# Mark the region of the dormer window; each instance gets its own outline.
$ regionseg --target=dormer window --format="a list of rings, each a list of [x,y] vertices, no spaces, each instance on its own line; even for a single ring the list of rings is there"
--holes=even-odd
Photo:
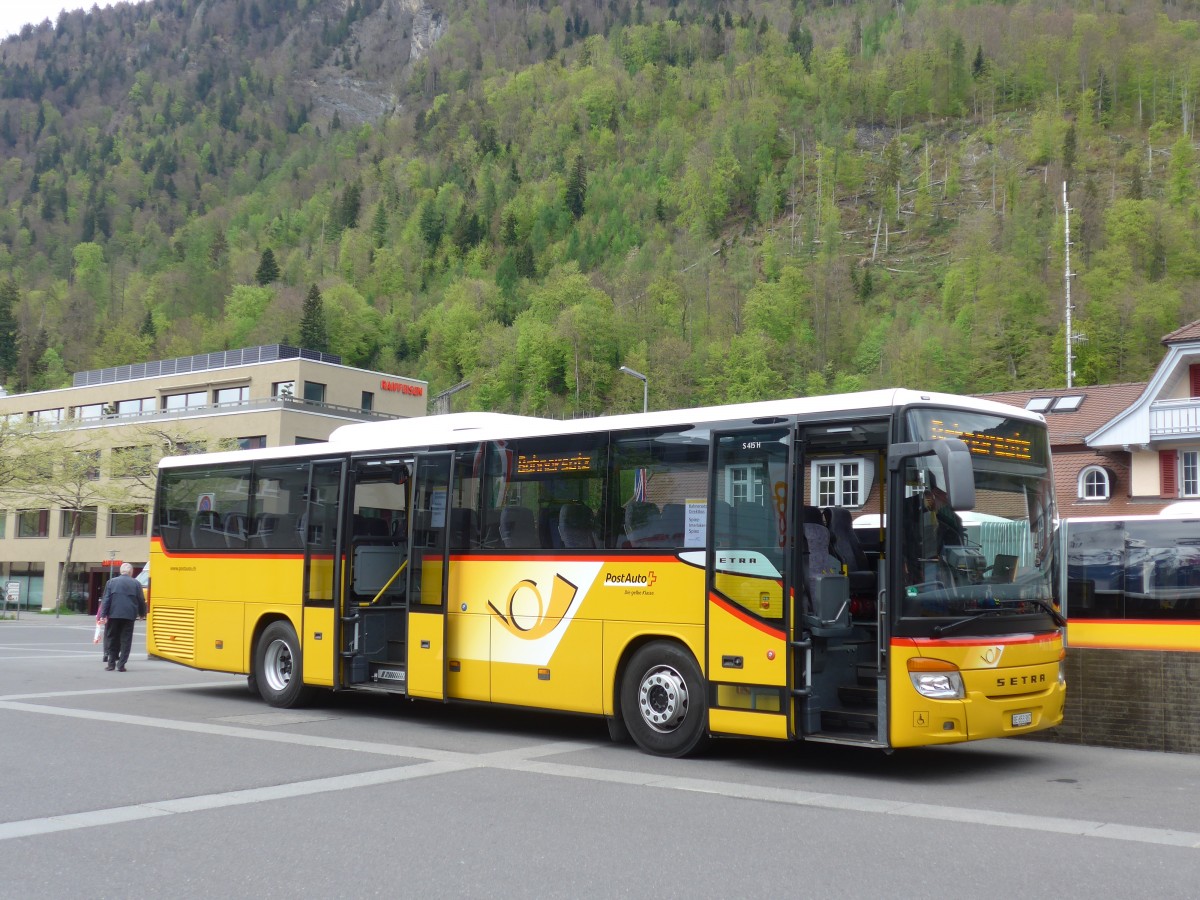
[[[1111,493],[1111,485],[1109,473],[1105,468],[1098,466],[1089,466],[1080,471],[1078,489],[1078,497],[1083,500],[1109,500]]]

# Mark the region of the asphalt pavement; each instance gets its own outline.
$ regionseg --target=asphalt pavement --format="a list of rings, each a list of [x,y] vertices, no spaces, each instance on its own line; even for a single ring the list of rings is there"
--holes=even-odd
[[[797,896],[802,897],[1194,897],[1200,894],[1200,757],[1008,740],[892,754],[823,745],[720,741],[700,758],[667,761],[612,742],[598,720],[485,707],[434,704],[366,694],[325,694],[304,710],[274,710],[247,691],[244,678],[196,671],[146,657],[140,622],[127,673],[105,672],[88,617],[23,615],[0,625],[0,897],[560,897],[564,898]]]

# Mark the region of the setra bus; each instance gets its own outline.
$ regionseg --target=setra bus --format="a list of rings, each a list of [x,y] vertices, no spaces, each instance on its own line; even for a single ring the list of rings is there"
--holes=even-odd
[[[483,412],[341,426],[326,443],[163,459],[160,465],[151,546],[156,591],[147,629],[149,653],[195,668],[243,674],[268,703],[285,708],[305,702],[316,689],[374,691],[439,701],[488,703],[605,716],[614,739],[630,736],[647,752],[679,757],[715,736],[745,736],[900,748],[1035,732],[1060,723],[1064,704],[1062,620],[1053,604],[1055,496],[1043,417],[987,400],[895,390],[563,421]],[[957,519],[964,525],[954,535],[937,523]]]

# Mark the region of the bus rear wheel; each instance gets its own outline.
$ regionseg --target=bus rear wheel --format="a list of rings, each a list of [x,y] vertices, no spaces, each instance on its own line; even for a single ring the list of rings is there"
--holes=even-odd
[[[292,626],[287,621],[278,621],[271,624],[264,630],[256,649],[256,665],[252,676],[263,699],[273,707],[290,708],[302,705],[311,699],[313,691],[303,685],[302,652],[298,638]]]
[[[663,641],[649,644],[636,651],[626,668],[622,688],[621,707],[626,726],[637,745],[647,752],[667,757],[680,757],[696,751],[707,741],[707,708],[703,679],[698,666],[689,652],[677,644]]]

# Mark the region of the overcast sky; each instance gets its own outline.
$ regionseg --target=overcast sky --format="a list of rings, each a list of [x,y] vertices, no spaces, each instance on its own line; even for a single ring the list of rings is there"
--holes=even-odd
[[[53,23],[64,8],[70,10],[81,9],[90,10],[94,4],[103,8],[112,5],[113,0],[40,0],[0,0],[0,39],[19,32],[25,23],[38,24],[48,17]]]

